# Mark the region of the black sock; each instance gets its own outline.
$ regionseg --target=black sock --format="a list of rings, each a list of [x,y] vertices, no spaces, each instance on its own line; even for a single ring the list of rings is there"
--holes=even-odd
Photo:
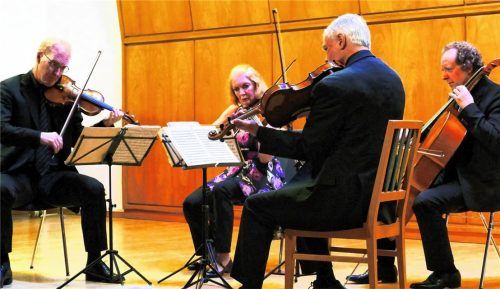
[[[331,267],[327,268],[323,268],[317,272],[317,280],[321,281],[321,283],[323,283],[327,284],[332,283],[336,281],[333,271]]]
[[[5,265],[3,264],[10,266],[10,262],[9,255],[7,254],[3,254],[3,253],[2,251],[0,263],[1,265]]]
[[[98,252],[88,252],[87,262],[87,266],[88,265],[97,259],[101,256],[100,251],[96,251]]]

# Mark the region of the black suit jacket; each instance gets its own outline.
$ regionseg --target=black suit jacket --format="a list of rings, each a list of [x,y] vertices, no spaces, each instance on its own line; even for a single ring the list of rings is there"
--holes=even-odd
[[[467,208],[474,211],[496,211],[500,210],[500,86],[494,83],[484,76],[471,92],[474,98],[475,103],[468,105],[459,115],[462,122],[467,128],[467,135],[451,161],[449,166],[457,168],[451,172],[456,173],[459,182],[463,190],[463,195]]]
[[[40,98],[43,97],[43,89],[35,80],[31,71],[27,73],[15,76],[5,80],[0,83],[1,112],[0,119],[0,138],[1,164],[0,168],[2,173],[12,173],[18,171],[25,171],[33,168],[34,157],[36,148],[40,145],[39,116]],[[69,154],[78,137],[83,129],[81,112],[77,111],[71,119],[65,134],[63,136],[64,148],[55,156],[59,163],[59,168],[64,169],[75,170],[75,167],[68,167],[64,166],[63,162]],[[52,131],[60,131],[71,108],[70,106],[55,108],[59,113],[52,116]],[[98,126],[103,126],[102,121]]]
[[[399,77],[393,70],[367,50],[363,50],[350,57],[345,68],[326,77],[317,83],[313,89],[311,110],[302,133],[274,130],[262,127],[258,129],[257,135],[261,144],[260,151],[271,154],[294,159],[306,160],[306,164],[297,175],[309,174],[311,183],[305,183],[304,187],[317,186],[333,186],[335,194],[343,195],[350,200],[346,203],[356,203],[357,212],[366,216],[388,120],[393,119],[401,119],[403,115],[405,95],[402,83]],[[297,201],[307,199],[315,190],[304,189],[293,196]],[[361,207],[364,212],[360,212]]]

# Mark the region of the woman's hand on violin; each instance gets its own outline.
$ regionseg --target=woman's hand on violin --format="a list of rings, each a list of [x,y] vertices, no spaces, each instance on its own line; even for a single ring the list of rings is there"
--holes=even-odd
[[[247,120],[235,119],[231,122],[238,128],[247,131],[255,137],[259,126],[256,122],[252,120]]]
[[[50,147],[55,154],[57,154],[63,147],[63,140],[61,136],[56,132],[42,132],[40,136],[40,142],[42,145],[46,145]]]
[[[114,123],[115,123],[123,118],[124,114],[124,112],[120,110],[116,109],[112,110],[114,111],[111,111],[108,117],[108,118],[103,121],[105,126],[110,127],[114,125]]]
[[[467,106],[472,103],[474,103],[474,100],[472,96],[468,90],[464,85],[460,85],[456,87],[455,87],[451,93],[448,95],[451,97],[456,101],[459,106],[463,109]]]

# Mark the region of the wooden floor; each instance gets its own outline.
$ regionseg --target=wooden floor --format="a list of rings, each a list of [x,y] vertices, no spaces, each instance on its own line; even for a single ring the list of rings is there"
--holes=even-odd
[[[191,271],[185,270],[159,284],[156,282],[183,265],[193,253],[192,243],[187,225],[183,223],[175,223],[114,218],[114,246],[121,256],[153,283],[151,287],[166,288],[182,288],[191,275]],[[30,260],[39,222],[38,218],[16,215],[14,228],[14,251],[10,256],[14,274],[14,283],[4,288],[56,288],[69,279],[65,275],[59,223],[57,216],[48,216],[40,238],[40,245],[36,256],[34,269],[30,269]],[[457,266],[461,272],[463,288],[478,288],[483,250],[483,244],[452,243]],[[82,241],[79,216],[66,216],[66,224],[69,252],[70,272],[71,276],[77,273],[84,267],[86,259]],[[407,240],[407,274],[409,282],[424,280],[429,273],[426,269],[420,240]],[[82,274],[65,288],[151,288],[136,273],[131,273],[126,276],[125,286],[86,282]],[[500,288],[500,259],[491,247],[488,257],[485,288]],[[354,264],[344,263],[334,263],[334,269],[338,280],[344,280],[354,267]],[[283,289],[284,280],[282,276],[273,275],[264,282],[264,289]],[[268,267],[269,270],[278,263],[279,241],[273,241]],[[300,278],[295,288],[307,289],[314,278],[310,276]],[[239,288],[240,284],[226,274],[225,278],[233,288]],[[347,284],[347,288],[366,289],[368,285]],[[397,288],[396,284],[383,284],[380,289]],[[367,267],[361,264],[356,272],[363,272]],[[220,288],[214,285],[205,284],[202,288]],[[120,262],[120,270],[124,271],[127,267]],[[236,240],[237,228],[235,228],[234,245]]]

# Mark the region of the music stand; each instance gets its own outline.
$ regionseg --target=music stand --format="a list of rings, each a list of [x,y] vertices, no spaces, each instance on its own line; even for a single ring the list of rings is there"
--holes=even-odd
[[[108,202],[109,232],[109,248],[103,255],[92,262],[79,272],[57,288],[62,288],[71,282],[81,274],[109,255],[110,261],[110,272],[109,281],[114,281],[113,274],[114,268],[116,265],[117,277],[123,286],[124,276],[131,272],[138,274],[148,285],[152,284],[141,273],[132,266],[122,257],[118,253],[113,247],[113,223],[112,214],[114,205],[112,199],[111,165],[140,166],[154,143],[159,126],[127,126],[122,128],[108,127],[85,127],[78,139],[74,149],[65,162],[66,165],[86,165],[105,164],[108,166],[109,182],[109,197],[106,201]],[[129,269],[121,274],[116,258],[120,259]]]
[[[202,244],[196,249],[194,253],[183,266],[167,276],[159,280],[158,284],[171,277],[190,265],[199,262],[199,264],[183,288],[187,288],[196,284],[197,288],[201,288],[204,283],[211,282],[223,287],[224,288],[232,288],[217,270],[215,252],[212,244],[213,240],[209,236],[209,209],[207,191],[207,168],[220,166],[243,165],[243,157],[234,136],[226,138],[226,142],[212,141],[208,139],[208,133],[215,128],[212,126],[200,126],[199,124],[191,122],[185,123],[182,122],[171,127],[162,128],[159,135],[166,150],[170,164],[174,167],[181,167],[184,169],[190,169],[201,168],[203,175],[203,183],[202,192],[203,196],[202,209]],[[209,268],[214,271],[222,283],[205,276]],[[195,256],[201,252],[201,256],[195,259]]]

